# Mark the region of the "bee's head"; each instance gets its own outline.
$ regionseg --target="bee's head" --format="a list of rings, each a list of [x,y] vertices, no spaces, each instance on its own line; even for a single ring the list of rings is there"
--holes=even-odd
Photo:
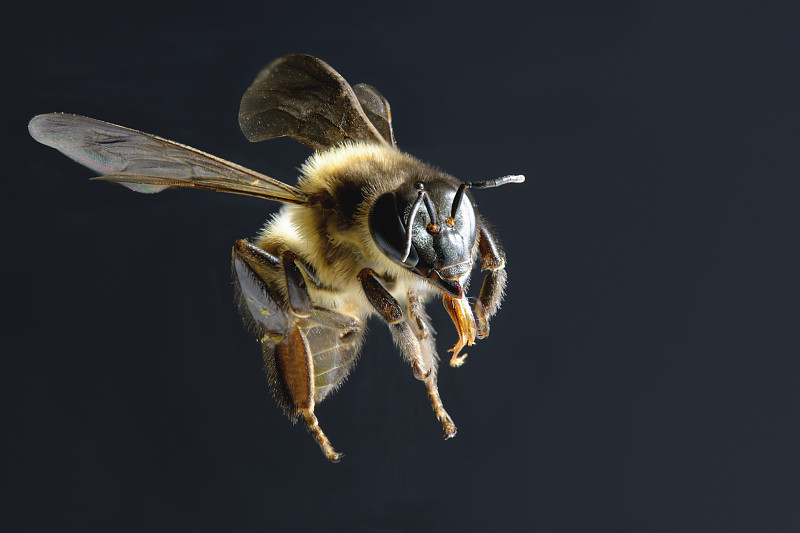
[[[379,196],[369,213],[369,227],[376,245],[392,260],[444,290],[456,298],[463,297],[463,288],[472,267],[472,253],[476,237],[476,213],[470,197],[466,192],[468,187],[482,188],[523,181],[523,176],[507,176],[486,182],[460,184],[451,178],[416,182]]]

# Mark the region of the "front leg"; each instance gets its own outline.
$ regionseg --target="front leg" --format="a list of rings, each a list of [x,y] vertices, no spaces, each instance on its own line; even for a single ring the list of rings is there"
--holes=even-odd
[[[410,316],[418,337],[421,339],[427,339],[432,328],[430,327],[428,318],[425,312],[423,303],[419,295],[416,291],[408,291],[409,313]]]
[[[438,363],[432,326],[425,310],[423,302],[415,291],[408,291],[408,312],[419,342],[422,353],[432,361],[434,372],[426,378],[425,383],[430,403],[437,418],[440,422],[445,432],[445,439],[450,439],[456,435],[457,429],[452,419],[446,411],[439,394],[435,370]]]
[[[457,429],[452,419],[446,411],[441,400],[438,390],[436,367],[438,360],[435,349],[433,336],[429,334],[432,330],[421,303],[415,293],[409,293],[409,312],[414,325],[407,319],[402,307],[389,292],[371,269],[363,269],[358,276],[365,295],[378,314],[389,326],[394,339],[405,359],[411,363],[415,377],[425,383],[430,403],[445,432],[446,440],[455,436]]]
[[[381,281],[370,268],[366,268],[359,273],[358,277],[365,295],[372,306],[378,314],[389,326],[395,341],[398,345],[404,357],[412,365],[416,379],[423,380],[433,371],[432,361],[423,361],[420,345],[412,328],[407,321],[401,305],[397,301],[385,287]]]
[[[505,270],[505,255],[497,239],[488,228],[482,218],[479,222],[478,235],[478,249],[481,262],[481,270],[489,270],[483,281],[482,287],[475,306],[475,314],[477,321],[477,338],[486,338],[489,334],[489,319],[494,316],[499,309],[503,300],[507,278],[507,274]]]

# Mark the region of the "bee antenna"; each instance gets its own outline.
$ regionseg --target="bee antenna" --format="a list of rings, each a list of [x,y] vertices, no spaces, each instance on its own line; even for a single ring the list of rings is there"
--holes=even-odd
[[[511,183],[521,183],[525,181],[525,177],[522,175],[509,175],[498,178],[479,182],[468,182],[468,187],[475,188],[481,189],[486,188],[492,188]]]
[[[430,223],[428,228],[432,233],[436,233],[439,231],[435,228],[437,227],[438,215],[435,206],[429,196],[423,191],[421,192],[424,202],[425,206],[429,216]]]
[[[522,175],[509,175],[494,179],[477,182],[467,182],[460,185],[454,198],[451,210],[451,220],[454,220],[459,207],[464,195],[465,190],[468,188],[474,188],[479,189],[492,188],[511,183],[521,183],[525,181],[525,177]]]
[[[413,222],[424,200],[422,199],[427,196],[425,190],[419,190],[417,198],[412,207],[405,222],[406,230],[406,239],[401,262],[406,262],[410,253],[412,242],[412,238],[413,234],[412,229]],[[418,184],[418,188],[420,189],[422,184]]]
[[[405,262],[410,254],[412,244],[413,230],[413,223],[422,204],[424,204],[429,216],[430,222],[426,229],[433,234],[438,233],[439,229],[436,223],[438,217],[435,206],[424,188],[424,184],[420,182],[415,185],[418,191],[418,195],[409,213],[405,223],[406,229],[406,237],[403,255],[401,261]]]
[[[451,209],[451,220],[454,220],[459,207],[464,195],[466,188],[470,187],[472,183],[462,183],[459,187],[455,196],[453,202]]]

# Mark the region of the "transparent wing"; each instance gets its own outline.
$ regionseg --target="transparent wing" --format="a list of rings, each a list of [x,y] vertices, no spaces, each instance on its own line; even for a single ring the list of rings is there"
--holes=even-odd
[[[391,120],[391,113],[389,103],[385,97],[372,86],[361,82],[352,88],[357,97],[366,115],[385,140],[393,146],[396,146]]]
[[[333,327],[327,324],[309,322],[305,331],[313,361],[314,369],[314,398],[316,403],[320,402],[342,385],[356,364],[364,338],[364,330],[360,323],[354,320],[357,326],[346,329]]]
[[[247,138],[254,142],[282,136],[289,136],[317,150],[323,150],[349,140],[391,145],[391,136],[387,139],[366,114],[357,95],[343,77],[323,61],[308,55],[292,55],[275,60],[262,70],[242,98],[239,115],[240,127]]]
[[[156,193],[173,186],[190,187],[252,196],[296,204],[307,204],[307,195],[301,190],[264,175],[190,147],[132,129],[77,115],[55,113],[36,116],[29,122],[29,132],[35,140],[58,150],[75,161],[103,175],[97,179],[117,182],[137,192]]]

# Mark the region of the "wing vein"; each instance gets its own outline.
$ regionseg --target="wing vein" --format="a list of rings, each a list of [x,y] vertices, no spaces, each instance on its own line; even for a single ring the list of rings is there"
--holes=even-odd
[[[309,198],[302,190],[247,168],[191,147],[150,134],[105,122],[76,115],[54,113],[34,117],[29,124],[29,131],[37,141],[57,149],[75,161],[101,174],[101,179],[117,182],[139,192],[155,193],[172,186],[192,187],[253,196],[295,204],[306,204]]]

